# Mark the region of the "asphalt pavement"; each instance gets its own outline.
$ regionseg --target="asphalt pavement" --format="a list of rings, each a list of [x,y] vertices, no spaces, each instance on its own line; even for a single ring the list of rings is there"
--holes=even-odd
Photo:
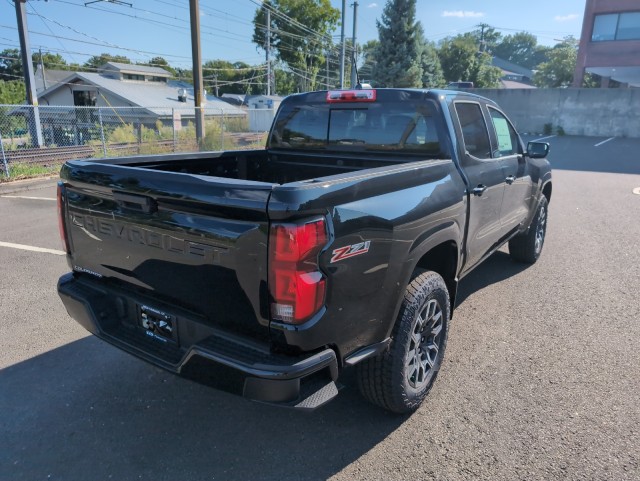
[[[444,367],[426,403],[413,415],[396,417],[366,403],[359,395],[350,374],[341,380],[344,387],[332,403],[309,414],[254,403],[174,377],[91,337],[67,315],[54,289],[58,277],[69,270],[58,239],[54,188],[49,186],[14,194],[0,193],[0,480],[164,480],[263,479],[267,480],[514,479],[640,479],[640,196],[632,193],[640,184],[640,140],[572,137],[551,137],[551,157],[554,179],[547,238],[540,261],[528,267],[512,262],[503,248],[461,282],[460,303],[452,322]],[[43,251],[25,250],[18,246],[38,247]]]

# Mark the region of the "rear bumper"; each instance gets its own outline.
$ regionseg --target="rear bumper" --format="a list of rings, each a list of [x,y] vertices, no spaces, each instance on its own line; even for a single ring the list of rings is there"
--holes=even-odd
[[[96,336],[125,351],[166,370],[201,383],[257,401],[304,409],[314,409],[332,399],[338,392],[335,384],[338,374],[337,360],[334,350],[328,349],[296,357],[270,353],[268,347],[249,340],[217,331],[198,322],[193,315],[171,306],[165,308],[178,320],[178,332],[189,333],[193,340],[193,332],[197,332],[196,341],[184,347],[178,342],[165,341],[149,335],[137,322],[135,310],[130,307],[139,303],[150,303],[148,299],[133,298],[131,293],[111,287],[105,287],[104,283],[67,274],[59,279],[58,292],[70,316]]]

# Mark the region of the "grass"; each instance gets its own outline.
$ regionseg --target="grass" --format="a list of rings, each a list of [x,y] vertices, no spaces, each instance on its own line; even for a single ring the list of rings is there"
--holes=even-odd
[[[9,165],[9,177],[6,177],[6,174],[4,170],[4,165],[1,165],[0,171],[3,173],[0,176],[0,182],[5,182],[30,178],[54,175],[59,173],[61,166],[60,164],[52,165],[45,165],[21,163],[13,163]]]

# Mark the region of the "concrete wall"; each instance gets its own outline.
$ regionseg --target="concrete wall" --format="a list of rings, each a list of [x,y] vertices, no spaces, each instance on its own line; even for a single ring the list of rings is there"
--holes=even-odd
[[[546,123],[552,123],[555,134],[557,126],[562,126],[567,135],[578,135],[612,137],[640,137],[640,89],[473,89],[473,93],[492,99],[505,111],[520,132],[541,133]]]

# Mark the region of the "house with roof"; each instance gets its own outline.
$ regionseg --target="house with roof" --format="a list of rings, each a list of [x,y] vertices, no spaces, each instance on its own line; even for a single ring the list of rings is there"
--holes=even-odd
[[[533,78],[534,72],[531,70],[521,66],[498,57],[493,56],[492,59],[492,66],[500,68],[503,74],[500,80],[501,88],[510,89],[529,89],[536,88],[533,84]]]
[[[80,72],[37,69],[34,74],[42,129],[46,143],[63,144],[68,143],[81,144],[95,136],[91,132],[98,124],[115,126],[132,125],[141,136],[142,127],[155,128],[159,123],[179,130],[195,121],[194,90],[190,83],[173,79],[171,72],[158,67],[108,62],[94,72]],[[205,92],[203,109],[206,118],[247,117],[246,110],[229,104]],[[28,115],[27,107],[18,107],[11,115]]]
[[[113,116],[143,124],[153,124],[158,120],[172,122],[178,112],[183,122],[193,120],[194,92],[193,87],[190,83],[173,79],[171,73],[159,67],[108,62],[100,67],[97,72],[42,71],[38,69],[36,73],[36,83],[39,106],[100,107],[104,116],[108,118]],[[205,116],[245,116],[246,112],[211,95],[205,95]]]

